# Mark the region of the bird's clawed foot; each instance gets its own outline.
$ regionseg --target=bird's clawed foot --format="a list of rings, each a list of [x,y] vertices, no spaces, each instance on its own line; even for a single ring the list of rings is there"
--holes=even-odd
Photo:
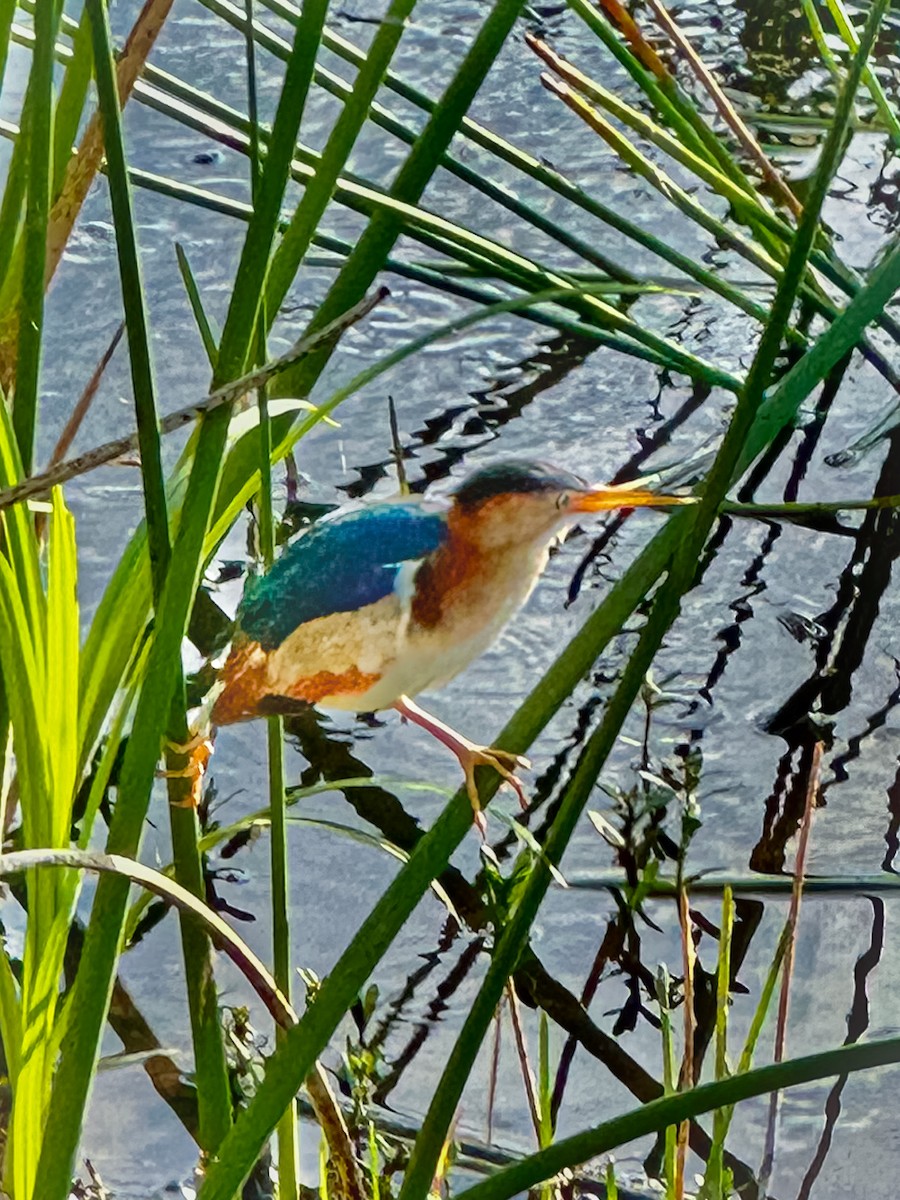
[[[198,731],[184,743],[166,740],[167,762],[169,757],[168,751],[187,760],[184,766],[176,768],[169,767],[158,772],[160,778],[184,778],[190,781],[189,791],[183,800],[173,801],[174,807],[198,808],[202,797],[204,780],[213,748],[213,741],[210,731]]]
[[[530,760],[520,755],[493,747],[478,745],[460,737],[460,747],[454,749],[464,773],[466,788],[473,809],[474,821],[482,836],[486,836],[486,823],[474,775],[476,767],[487,766],[495,770],[516,793],[521,809],[527,809],[528,803],[523,783],[514,772],[518,769],[530,769]]]
[[[491,767],[514,790],[523,809],[527,808],[527,800],[523,784],[514,772],[521,769],[529,769],[532,763],[526,758],[513,752],[474,743],[417,706],[408,697],[402,696],[393,706],[405,717],[428,731],[452,751],[457,758],[464,773],[466,789],[473,809],[474,821],[483,838],[486,832],[486,824],[475,779],[475,770],[481,766]]]

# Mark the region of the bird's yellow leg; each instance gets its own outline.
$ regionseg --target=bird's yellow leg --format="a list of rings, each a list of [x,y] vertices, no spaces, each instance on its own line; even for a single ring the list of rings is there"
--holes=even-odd
[[[187,741],[182,743],[166,739],[165,744],[167,768],[158,772],[158,777],[170,779],[184,778],[190,781],[189,791],[183,800],[173,801],[176,806],[181,807],[197,808],[202,797],[203,783],[214,746],[212,728],[208,727],[195,731]],[[183,766],[177,767],[171,765],[173,760],[178,758],[187,759]]]
[[[475,769],[480,766],[488,766],[497,771],[502,778],[515,792],[523,809],[527,808],[527,800],[522,782],[515,774],[516,769],[530,769],[531,763],[526,757],[507,751],[474,743],[418,706],[406,696],[402,696],[392,705],[404,717],[431,733],[457,757],[464,774],[466,787],[472,806],[476,825],[484,833],[485,823],[474,775]]]

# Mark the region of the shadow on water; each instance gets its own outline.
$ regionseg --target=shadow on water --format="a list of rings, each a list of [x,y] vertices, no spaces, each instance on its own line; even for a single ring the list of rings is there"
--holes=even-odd
[[[867,513],[854,540],[853,552],[838,578],[833,606],[815,618],[814,669],[766,722],[766,730],[783,738],[788,748],[780,762],[776,785],[766,802],[764,832],[751,857],[751,866],[762,871],[783,870],[787,843],[796,831],[801,817],[812,746],[817,740],[831,740],[834,719],[846,709],[852,698],[854,676],[861,667],[900,549],[900,525],[892,511]],[[819,790],[822,804],[829,789],[846,780],[848,765],[860,755],[866,739],[883,727],[900,700],[900,682],[877,709],[868,715],[863,730],[848,739],[846,748],[830,761],[833,778]],[[875,490],[876,495],[891,494],[886,490],[900,486],[900,436],[891,436],[888,449]],[[893,864],[886,859],[882,866],[892,870]]]
[[[538,396],[559,386],[596,348],[592,340],[561,335],[550,339],[526,359],[511,365],[502,378],[471,394],[474,403],[453,405],[429,417],[401,446],[403,460],[418,460],[426,449],[435,451],[435,457],[422,463],[420,477],[410,481],[410,490],[415,494],[424,493],[428,488],[449,478],[454,469],[464,464],[467,457],[499,438],[505,426],[522,417]],[[338,488],[353,500],[367,495],[383,480],[395,475],[394,457],[386,457],[378,462],[353,467],[359,478]],[[403,417],[403,401],[398,403],[399,415]]]

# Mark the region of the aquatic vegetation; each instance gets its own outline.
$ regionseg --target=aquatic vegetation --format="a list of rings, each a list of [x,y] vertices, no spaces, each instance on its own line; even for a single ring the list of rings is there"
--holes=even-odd
[[[630,712],[648,696],[648,674],[697,577],[723,512],[762,516],[765,510],[729,499],[736,485],[777,450],[820,387],[835,388],[854,353],[892,384],[898,328],[888,307],[900,279],[896,237],[866,272],[847,264],[821,215],[867,88],[886,138],[897,136],[886,90],[867,64],[889,4],[876,0],[860,29],[828,0],[847,47],[841,60],[821,37],[820,10],[805,6],[837,87],[833,117],[820,128],[817,160],[799,196],[657,0],[649,6],[687,66],[674,70],[652,37],[617,5],[569,0],[569,12],[632,80],[628,101],[561,56],[520,0],[495,0],[472,31],[439,99],[423,94],[394,69],[416,0],[389,0],[365,47],[334,33],[326,0],[266,0],[263,10],[204,0],[221,21],[245,34],[247,113],[145,61],[170,5],[150,0],[118,56],[102,0],[87,0],[77,23],[55,3],[22,4],[31,25],[0,24],[0,70],[9,69],[12,40],[30,53],[30,71],[7,174],[0,214],[0,500],[0,728],[5,746],[3,871],[24,917],[22,947],[10,937],[0,953],[0,1027],[9,1092],[2,1188],[14,1200],[63,1200],[69,1193],[103,1034],[118,987],[119,957],[164,911],[130,895],[134,881],[178,910],[195,1062],[190,1086],[145,1045],[152,1082],[195,1138],[203,1168],[199,1200],[232,1200],[277,1135],[280,1194],[298,1193],[296,1093],[306,1086],[342,1196],[373,1194],[402,1172],[401,1197],[415,1200],[449,1177],[459,1100],[480,1059],[498,1007],[525,995],[542,1009],[537,1075],[527,1086],[539,1149],[463,1190],[475,1200],[514,1195],[647,1133],[663,1133],[668,1194],[683,1195],[689,1138],[708,1161],[704,1196],[727,1196],[740,1168],[725,1152],[732,1106],[742,1099],[900,1059],[900,1038],[883,1038],[751,1069],[750,1059],[780,970],[787,981],[800,888],[737,1072],[726,1059],[735,913],[726,885],[714,974],[715,1080],[700,1085],[692,924],[688,848],[695,829],[699,762],[654,764],[647,748],[634,793],[620,796],[619,825],[602,824],[622,867],[607,883],[631,922],[651,895],[675,897],[682,944],[681,980],[660,976],[652,990],[663,1038],[663,1084],[632,1112],[561,1137],[547,1022],[584,1014],[574,996],[562,996],[529,945],[532,929]],[[286,789],[281,719],[269,719],[269,806],[220,830],[209,802],[185,806],[191,784],[182,769],[189,690],[183,651],[204,598],[203,575],[246,505],[255,504],[261,564],[272,564],[280,514],[273,512],[272,470],[350,395],[445,338],[482,322],[513,315],[728,393],[727,427],[703,466],[687,464],[699,503],[679,509],[641,550],[496,738],[520,755],[550,723],[610,643],[627,626],[638,635],[541,833],[515,828],[516,859],[487,859],[477,887],[447,869],[472,822],[468,796],[454,795],[424,834],[409,817],[377,842],[403,862],[324,980],[308,980],[306,1004],[293,1004],[286,852],[291,802],[319,787],[368,798],[385,788],[340,746],[327,784]],[[111,205],[134,401],[134,437],[39,473],[41,364],[48,342],[44,297],[101,156]],[[367,982],[430,887],[458,925],[469,923],[490,957],[406,1159],[383,1136],[374,1109],[384,1067]],[[247,225],[221,332],[184,250],[179,263],[210,368],[210,391],[173,422],[163,418],[153,367],[153,332],[133,205],[136,187],[229,215]],[[522,62],[545,64],[544,86],[572,112],[572,128],[609,149],[706,248],[690,254],[600,194],[492,132],[469,114],[480,87],[520,31]],[[146,517],[126,546],[82,639],[77,601],[78,542],[61,483],[137,446]],[[121,107],[139,103],[247,157],[248,201],[133,168]],[[471,305],[332,388],[324,371],[343,338],[385,300],[376,283],[393,274]],[[268,830],[272,885],[272,975],[213,910],[209,852]],[[746,322],[748,361],[715,361],[637,304],[687,292],[702,294]],[[434,210],[430,185],[444,170],[534,236],[528,255]],[[220,1011],[215,952],[227,948],[279,1026],[263,1070],[248,1017]],[[173,865],[160,873],[140,865],[141,841],[164,745]],[[324,268],[329,282],[289,355],[268,348],[289,288]],[[357,1104],[349,1127],[318,1062],[349,1014],[358,1014],[359,1041],[347,1050]],[[390,184],[360,177],[349,165],[364,129],[386,130],[403,148]],[[259,116],[258,51],[284,64],[270,123]],[[308,148],[314,103],[324,92],[340,100],[319,151]],[[583,218],[613,229],[627,249],[609,253],[584,233]],[[188,420],[192,432],[170,471],[163,434]],[[351,211],[360,231],[350,242],[327,231],[332,213]],[[781,509],[784,519],[823,520],[842,508],[836,504]],[[100,115],[85,125],[79,155],[69,153],[87,114],[92,76]],[[660,848],[665,815],[678,810],[675,852]],[[685,1015],[681,1069],[676,1064],[673,1003]],[[83,871],[100,872],[84,929]],[[478,776],[481,804],[488,804],[500,780],[485,769]],[[811,799],[818,783],[818,734],[806,765]],[[889,413],[852,453],[858,454],[891,427]],[[714,250],[752,276],[710,268]],[[352,85],[329,68],[335,57],[356,69]],[[711,1140],[691,1120],[715,1110]],[[313,715],[294,730],[300,740],[318,735]],[[664,262],[665,278],[633,265]],[[530,181],[525,200],[508,180]],[[416,119],[394,115],[395,96]]]

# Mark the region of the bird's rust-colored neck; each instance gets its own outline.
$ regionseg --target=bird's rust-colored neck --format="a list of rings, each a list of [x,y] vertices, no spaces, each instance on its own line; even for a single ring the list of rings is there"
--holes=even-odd
[[[412,605],[412,616],[415,623],[427,629],[436,629],[452,610],[472,606],[477,602],[490,608],[492,598],[501,602],[507,583],[504,559],[518,559],[519,550],[515,537],[510,537],[510,526],[516,522],[513,514],[504,510],[508,503],[508,497],[496,497],[472,509],[454,505],[448,515],[448,533],[443,545],[418,569]]]

